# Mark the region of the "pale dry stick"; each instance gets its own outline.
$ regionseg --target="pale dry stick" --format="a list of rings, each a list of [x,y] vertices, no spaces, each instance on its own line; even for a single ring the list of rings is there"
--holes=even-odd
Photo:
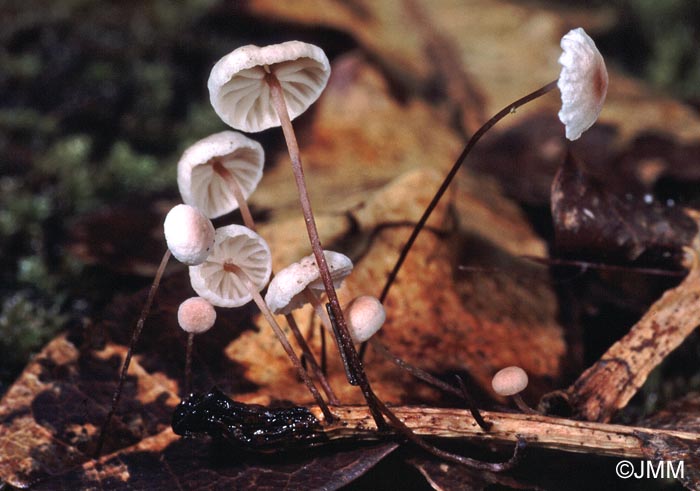
[[[508,470],[514,467],[520,461],[520,453],[527,443],[518,435],[515,443],[514,452],[511,458],[503,462],[490,463],[481,461],[443,450],[428,442],[411,428],[380,400],[377,400],[378,405],[383,414],[388,418],[394,428],[409,441],[435,456],[447,461],[474,468],[484,470],[488,470],[494,472],[500,472]]]
[[[588,422],[544,416],[484,411],[483,415],[492,425],[488,432],[482,429],[467,410],[459,409],[394,406],[390,409],[408,428],[421,437],[460,439],[508,444],[524,440],[528,446],[571,452],[634,458],[643,458],[642,437],[669,437],[678,439],[692,448],[700,444],[700,434],[692,432]],[[380,439],[384,435],[378,432],[372,418],[365,406],[332,406],[331,410],[337,419],[335,423],[323,425],[323,434],[332,440],[348,439]],[[308,408],[317,418],[322,419],[321,411],[316,406]]]
[[[270,90],[270,97],[279,118],[290,156],[299,198],[312,250],[316,261],[332,312],[338,327],[336,335],[338,346],[343,358],[348,360],[346,375],[350,384],[359,386],[378,425],[384,427],[386,424],[378,407],[377,403],[378,399],[372,390],[347,328],[340,304],[338,300],[315,222],[304,176],[298,144],[288,112],[282,88],[276,76],[268,70],[266,81]]]
[[[269,308],[255,286],[244,271],[233,263],[224,263],[224,270],[232,273],[238,276],[242,280],[252,297],[254,301],[273,330],[288,356],[314,398],[321,406],[323,413],[330,422],[333,418],[327,405],[323,404],[323,399],[315,386],[304,369],[300,361]]]
[[[335,405],[339,402],[322,370],[310,349],[291,313],[284,316],[297,342],[308,360],[315,375],[327,396],[330,403]],[[217,160],[213,164],[214,171],[222,177],[229,185],[238,203],[245,226],[254,231],[257,231],[256,225],[238,182],[230,171]]]
[[[689,274],[679,286],[665,292],[662,297],[653,304],[642,318],[631,329],[628,334],[611,346],[596,363],[586,370],[566,391],[569,401],[577,415],[590,421],[608,422],[618,410],[625,407],[629,401],[643,385],[651,371],[656,367],[700,325],[700,267],[698,253],[700,240],[696,238],[692,248],[684,248],[692,263]]]
[[[144,305],[132,335],[127,353],[120,374],[118,384],[113,396],[110,410],[101,428],[99,437],[95,453],[95,458],[99,457],[101,453],[106,435],[107,429],[115,413],[119,403],[134,349],[143,329],[146,318],[150,312],[151,306],[168,262],[171,256],[169,248],[163,255],[147,297],[146,303]]]

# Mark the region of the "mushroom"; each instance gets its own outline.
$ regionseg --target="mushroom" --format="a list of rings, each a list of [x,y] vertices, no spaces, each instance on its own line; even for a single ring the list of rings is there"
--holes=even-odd
[[[191,387],[191,364],[193,343],[195,334],[200,334],[209,330],[214,324],[216,320],[216,311],[210,302],[200,297],[191,297],[181,303],[178,309],[177,316],[179,325],[188,335],[186,351],[186,365],[185,394],[189,394]]]
[[[216,229],[214,246],[208,258],[201,265],[189,267],[191,285],[198,295],[219,307],[239,307],[253,300],[256,304],[272,328],[300,376],[327,417],[333,418],[321,396],[306,372],[272,313],[259,292],[265,287],[271,274],[271,255],[267,243],[258,234],[243,226],[237,225],[230,225]]]
[[[198,141],[186,149],[178,163],[177,182],[183,201],[202,210],[205,215],[213,219],[240,208],[245,225],[254,230],[255,226],[246,201],[258,185],[262,175],[264,160],[264,152],[260,144],[240,133],[232,131],[224,131],[209,136]]]
[[[328,299],[339,329],[339,345],[354,361],[357,357],[346,326],[333,284],[333,280],[324,256],[305,182],[300,153],[291,120],[306,110],[319,96],[325,87],[330,74],[330,65],[323,51],[316,46],[298,41],[291,41],[275,45],[261,47],[250,45],[239,48],[220,59],[212,69],[208,82],[211,103],[217,113],[224,122],[241,131],[257,132],[278,125],[282,127],[290,158],[300,201],[312,249]],[[364,374],[356,374],[348,379],[354,384],[358,379],[366,398],[372,398],[371,390]],[[361,367],[358,358],[352,367]],[[373,414],[378,413],[373,406]]]
[[[575,140],[595,122],[602,108],[607,92],[608,76],[604,61],[591,38],[580,28],[572,30],[562,38],[561,45],[563,52],[558,61],[562,66],[560,77],[504,107],[477,130],[468,141],[446,176],[435,195],[418,221],[401,251],[397,260],[389,274],[379,297],[380,301],[384,302],[412,246],[460,168],[475,145],[494,125],[520,107],[559,87],[562,100],[562,107],[558,114],[566,129],[566,137],[571,140]]]
[[[357,297],[350,302],[345,309],[345,314],[349,331],[354,342],[361,343],[369,340],[382,326],[386,319],[386,313],[383,306],[376,297],[366,295]]]
[[[319,268],[313,255],[309,255],[279,271],[270,283],[265,298],[266,303],[275,314],[287,314],[294,310],[302,307],[309,302],[316,312],[330,331],[328,319],[319,299],[319,295],[323,293],[324,287],[321,281]],[[344,279],[350,274],[353,268],[353,262],[346,256],[337,252],[326,250],[324,254],[335,288],[340,288]]]
[[[319,296],[325,291],[314,255],[309,255],[279,271],[271,281],[265,299],[274,314],[283,314],[289,318],[292,311],[302,307],[307,303],[311,304],[326,330],[334,334],[333,328],[326,312],[321,303]],[[324,257],[328,265],[334,287],[339,288],[345,278],[349,275],[353,268],[352,261],[345,255],[332,251],[324,251]],[[321,330],[321,366],[325,370],[325,331]]]
[[[168,213],[164,221],[164,233],[168,247],[162,258],[151,286],[145,303],[132,334],[126,356],[122,365],[118,383],[113,395],[111,408],[102,426],[96,449],[95,457],[99,457],[104,441],[106,430],[109,425],[118,405],[135,346],[139,339],[166,267],[171,255],[183,263],[191,266],[202,263],[207,257],[214,242],[214,229],[211,221],[196,208],[188,205],[180,204],[172,208]]]
[[[604,61],[594,42],[581,27],[570,31],[561,39],[561,47],[563,51],[558,61],[563,66],[557,83],[561,93],[562,107],[558,114],[560,120],[565,126],[566,138],[573,141],[579,138],[581,134],[594,124],[600,113],[607,94],[608,82],[608,75]]]
[[[246,304],[255,298],[254,292],[258,292],[266,286],[271,273],[271,257],[268,245],[260,236],[248,228],[240,225],[229,225],[215,230],[215,242],[210,254],[204,262],[189,269],[191,284],[196,293],[218,307],[238,307]]]
[[[164,233],[169,250],[178,261],[190,266],[202,263],[206,258],[214,242],[214,228],[210,220],[197,208],[184,204],[179,204],[172,208],[166,216],[164,223]]]
[[[211,104],[221,119],[231,127],[247,132],[259,132],[272,127],[285,125],[284,119],[280,112],[287,114],[290,121],[304,112],[321,95],[330,75],[330,65],[324,52],[317,46],[297,41],[290,41],[284,43],[262,47],[251,45],[240,47],[219,60],[212,69],[208,82]],[[283,112],[274,99],[280,95],[282,99]]]
[[[501,396],[508,397],[512,397],[517,406],[525,413],[532,414],[538,413],[528,406],[522,398],[520,394],[528,385],[528,377],[526,372],[521,368],[517,366],[509,366],[498,371],[494,376],[492,380],[492,387],[495,393]]]

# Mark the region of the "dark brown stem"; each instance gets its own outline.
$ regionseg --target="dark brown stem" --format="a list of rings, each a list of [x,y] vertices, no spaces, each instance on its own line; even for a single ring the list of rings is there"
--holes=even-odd
[[[392,353],[376,338],[371,338],[369,342],[375,350],[386,359],[420,380],[426,383],[463,399],[478,425],[486,431],[490,429],[491,424],[485,421],[472,398],[470,396],[461,378],[457,376],[460,389],[454,387],[435,377],[424,370],[409,363]]]
[[[616,271],[660,276],[679,277],[689,274],[687,270],[674,270],[655,268],[632,267],[620,265],[568,259],[539,257],[530,255],[522,255],[521,258],[530,261],[547,266],[569,266],[578,268],[584,271],[591,269],[595,270],[610,271]],[[465,266],[459,266],[459,270],[467,270],[471,268]]]
[[[327,373],[327,343],[326,330],[319,326],[320,331],[321,353],[321,369],[323,374],[326,375]]]
[[[462,379],[459,375],[455,375],[462,392],[462,396],[466,403],[468,409],[479,426],[485,431],[489,431],[492,427],[492,423],[486,421],[483,417],[474,400],[473,400]]]
[[[304,176],[298,145],[288,112],[283,92],[278,80],[274,74],[270,73],[265,76],[270,90],[271,100],[279,117],[290,157],[301,206],[312,250],[318,266],[330,306],[337,323],[337,342],[339,349],[350,361],[352,376],[347,378],[351,384],[359,386],[368,404],[370,410],[379,428],[384,428],[386,424],[377,406],[378,399],[372,390],[354,346],[348,330],[325,257],[315,222]]]
[[[255,286],[244,271],[233,263],[225,263],[223,268],[227,271],[235,274],[242,280],[256,304],[279,340],[297,372],[309,390],[321,409],[325,417],[329,417],[333,420],[333,416],[324,400],[310,378],[308,373],[304,369],[300,361],[269,308]]]
[[[95,458],[99,458],[103,447],[108,427],[118,406],[130,364],[133,352],[142,332],[146,318],[150,312],[153,301],[168,262],[171,256],[169,248],[164,254],[162,258],[151,286],[145,303],[139,317],[132,335],[126,357],[122,366],[118,383],[112,398],[112,402],[110,410],[102,426],[95,453]]]
[[[188,333],[186,349],[185,381],[185,385],[184,396],[190,395],[192,388],[192,372],[191,368],[192,364],[192,354],[194,338],[194,333]]]
[[[463,397],[463,392],[449,384],[448,384],[416,366],[410,364],[404,360],[390,352],[379,340],[374,337],[368,341],[372,346],[373,349],[386,359],[417,378],[444,391],[452,394],[458,397]]]
[[[533,100],[538,98],[556,88],[557,84],[557,79],[505,107],[495,115],[474,133],[453,165],[433,198],[418,222],[415,226],[409,238],[404,246],[394,267],[388,277],[379,298],[383,304],[395,279],[413,244],[440,200],[444,194],[471,150],[484,134],[497,123],[506,116],[514,111],[519,107]]]

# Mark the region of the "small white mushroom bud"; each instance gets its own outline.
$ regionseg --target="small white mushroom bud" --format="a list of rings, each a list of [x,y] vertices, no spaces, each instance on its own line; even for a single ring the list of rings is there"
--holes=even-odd
[[[348,330],[354,342],[361,343],[370,339],[382,326],[386,319],[386,313],[384,308],[380,301],[376,298],[371,296],[359,296],[350,302],[346,308],[345,313]]]
[[[196,208],[188,205],[180,204],[172,208],[167,215],[164,222],[164,232],[168,247],[174,257],[181,262],[190,266],[198,265],[205,261],[214,243],[215,232],[211,221]]]
[[[199,297],[191,297],[180,304],[178,311],[178,322],[181,328],[185,331],[192,334],[199,334],[208,331],[214,324],[216,320],[216,312],[212,304],[203,298]]]
[[[499,395],[512,397],[519,409],[525,413],[530,414],[538,413],[527,405],[520,394],[528,385],[528,377],[526,371],[517,366],[511,366],[500,370],[494,376],[492,380],[492,389]]]
[[[521,392],[528,386],[528,378],[527,374],[522,368],[515,366],[510,366],[498,371],[494,376],[492,380],[493,391],[502,396],[511,396]]]

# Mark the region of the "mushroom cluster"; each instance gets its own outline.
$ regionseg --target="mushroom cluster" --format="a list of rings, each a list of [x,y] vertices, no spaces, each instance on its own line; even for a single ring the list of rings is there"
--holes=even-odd
[[[504,108],[474,134],[421,218],[403,249],[379,297],[358,296],[342,310],[335,291],[352,271],[352,261],[342,254],[322,249],[305,180],[299,148],[292,121],[307,110],[323,92],[330,75],[330,63],[320,47],[297,41],[262,47],[251,45],[241,47],[224,56],[214,65],[207,83],[212,107],[223,122],[234,129],[213,134],[196,142],[186,149],[177,165],[177,182],[183,203],[173,207],[164,220],[164,231],[167,247],[131,340],[111,409],[103,426],[97,451],[99,456],[105,432],[117,406],[132,354],[171,254],[189,268],[190,284],[198,296],[183,301],[178,310],[178,323],[187,334],[185,390],[191,389],[191,362],[194,336],[210,329],[216,321],[216,308],[237,308],[253,300],[273,330],[297,371],[329,422],[333,416],[277,321],[274,314],[284,314],[299,344],[331,402],[337,402],[292,316],[292,311],[308,303],[337,342],[350,384],[360,385],[378,427],[384,427],[383,413],[393,422],[393,415],[376,397],[372,391],[353,343],[365,343],[381,328],[386,319],[383,302],[412,244],[473,146],[498,121],[522,105],[558,87],[563,103],[558,117],[565,126],[566,139],[574,140],[594,124],[600,113],[607,93],[608,77],[604,61],[591,38],[581,28],[570,31],[562,38],[561,73],[558,79]],[[247,202],[262,178],[265,156],[262,145],[239,132],[259,132],[274,127],[281,127],[289,154],[312,253],[273,276],[270,249],[258,232]],[[497,394],[512,397],[524,411],[529,410],[519,394],[527,385],[527,374],[519,367],[509,367],[494,375],[493,388]],[[211,220],[236,211],[240,211],[244,225],[230,224],[214,229]],[[260,294],[267,287],[265,298]]]

